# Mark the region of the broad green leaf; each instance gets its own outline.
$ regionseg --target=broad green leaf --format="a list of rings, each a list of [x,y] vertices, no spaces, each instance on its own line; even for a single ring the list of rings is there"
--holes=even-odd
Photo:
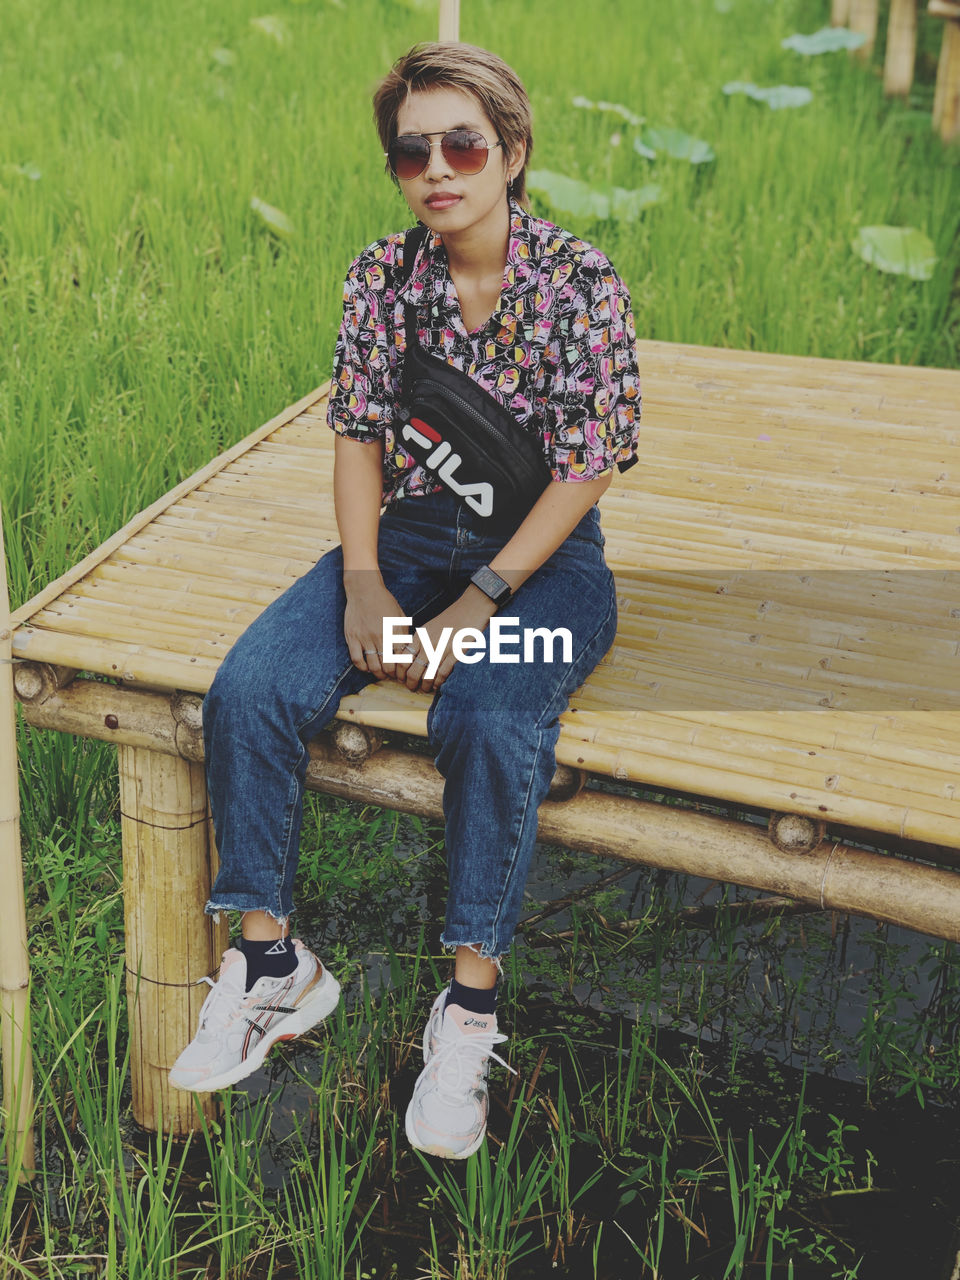
[[[615,218],[627,221],[635,221],[646,207],[659,202],[662,197],[662,185],[653,183],[634,189],[625,189],[614,185],[611,189],[611,214]]]
[[[644,117],[637,115],[628,108],[621,104],[604,101],[595,102],[582,96],[577,96],[572,99],[572,105],[583,108],[615,113],[634,126],[640,126],[644,121]]]
[[[264,34],[275,40],[279,44],[285,44],[288,39],[288,29],[282,19],[274,15],[266,15],[250,19],[250,25]]]
[[[887,273],[904,274],[913,279],[922,281],[931,279],[937,259],[932,241],[917,228],[880,225],[859,228],[857,236],[851,241],[852,248],[864,261]]]
[[[813,98],[813,92],[807,87],[782,85],[761,88],[750,82],[729,82],[723,86],[724,95],[743,94],[754,100],[766,103],[772,109],[806,106]]]
[[[626,221],[634,221],[644,208],[660,200],[663,191],[658,184],[649,184],[636,190],[604,185],[591,186],[583,182],[552,171],[538,170],[527,173],[527,187],[543,195],[552,206],[559,211],[581,217],[591,217],[605,220],[612,217]]]
[[[656,152],[662,151],[674,158],[687,160],[692,164],[706,163],[715,159],[715,153],[709,143],[692,136],[679,129],[662,127],[646,127],[641,134],[641,142]]]
[[[809,56],[842,50],[856,49],[865,43],[867,37],[862,33],[855,33],[846,28],[827,26],[810,35],[795,34],[781,40],[781,47],[793,50],[805,56]]]
[[[281,236],[287,236],[295,234],[295,229],[293,224],[284,212],[253,196],[250,202],[250,206],[261,218],[270,230]]]
[[[235,64],[236,60],[236,54],[230,49],[223,47],[218,47],[213,50],[211,56],[220,66],[231,66]]]
[[[633,143],[633,147],[636,152],[645,158],[652,160],[656,158],[656,151],[645,145],[639,137],[635,137]]]

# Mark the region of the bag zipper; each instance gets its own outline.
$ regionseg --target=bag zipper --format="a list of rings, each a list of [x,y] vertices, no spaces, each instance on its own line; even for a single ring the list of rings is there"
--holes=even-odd
[[[504,446],[514,461],[529,471],[532,479],[536,472],[535,466],[519,452],[516,445],[498,427],[455,391],[448,387],[433,381],[418,384],[428,391],[453,401],[474,421],[489,434],[494,436],[499,443]],[[518,423],[518,431],[524,430]],[[533,445],[533,437],[527,437]],[[506,463],[503,470],[507,470]],[[541,476],[535,475],[538,480]]]

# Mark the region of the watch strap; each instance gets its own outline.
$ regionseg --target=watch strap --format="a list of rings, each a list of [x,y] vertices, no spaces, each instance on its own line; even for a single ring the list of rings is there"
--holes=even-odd
[[[496,604],[498,608],[507,602],[512,594],[509,584],[488,566],[484,565],[471,576],[470,582],[476,586]]]

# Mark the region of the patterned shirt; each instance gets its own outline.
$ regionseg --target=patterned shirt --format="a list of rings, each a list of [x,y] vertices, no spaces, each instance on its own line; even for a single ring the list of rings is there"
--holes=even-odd
[[[500,296],[488,323],[471,333],[466,330],[441,235],[427,234],[405,286],[399,291],[406,231],[389,235],[366,247],[350,266],[343,292],[343,317],[336,343],[327,421],[336,432],[362,441],[383,440],[383,498],[385,503],[442,489],[402,447],[395,430],[404,345],[403,301],[415,305],[420,346],[468,375],[512,412],[521,426],[540,435],[553,480],[566,481],[590,480],[618,465],[622,471],[635,462],[641,403],[630,293],[605,255],[571,233],[530,214],[511,197],[508,254]]]

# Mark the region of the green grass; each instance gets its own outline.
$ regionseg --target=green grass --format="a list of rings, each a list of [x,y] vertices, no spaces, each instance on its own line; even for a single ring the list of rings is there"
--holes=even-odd
[[[862,1114],[833,1095],[815,1104],[784,1062],[830,1077],[854,1061],[869,1105],[935,1109],[946,1127],[955,1111],[960,962],[949,944],[908,945],[857,925],[855,944],[873,957],[858,981],[855,1029],[836,1018],[854,985],[845,958],[849,927],[819,916],[734,925],[721,904],[712,930],[692,931],[678,914],[696,890],[679,877],[632,877],[529,927],[506,968],[514,1078],[496,1072],[492,1139],[463,1169],[424,1163],[408,1150],[401,1126],[426,1002],[443,969],[432,931],[444,865],[436,828],[312,800],[301,867],[304,931],[346,984],[345,1006],[303,1048],[279,1055],[266,1091],[235,1095],[218,1123],[184,1147],[138,1134],[129,1120],[116,781],[111,749],[21,729],[23,824],[34,985],[40,1179],[29,1192],[0,1177],[0,1278],[80,1276],[473,1279],[503,1275],[646,1276],[855,1276],[871,1231],[836,1219],[835,1205],[877,1201],[901,1172],[892,1153],[872,1154]],[[328,377],[346,265],[365,244],[411,220],[383,169],[369,108],[372,87],[400,52],[435,33],[435,12],[381,0],[258,3],[6,0],[0,59],[0,478],[12,597],[19,604],[183,476]],[[929,128],[938,23],[922,21],[919,81],[909,104],[886,102],[874,67],[837,55],[807,61],[779,47],[783,36],[825,24],[827,0],[738,0],[722,15],[711,0],[645,3],[469,0],[462,12],[463,39],[495,49],[516,67],[531,94],[536,128],[532,166],[629,188],[659,181],[665,197],[634,224],[571,219],[533,198],[533,209],[601,246],[629,285],[640,337],[854,359],[955,366],[960,339],[960,149],[944,149]],[[718,156],[709,167],[642,159],[627,145],[610,147],[614,118],[572,107],[576,95],[608,100],[709,141]],[[940,261],[928,283],[880,274],[849,249],[858,226],[914,224],[932,238]],[[811,106],[777,112],[720,91],[728,80],[810,85]],[[279,241],[249,207],[254,195],[286,212],[296,233]],[[558,883],[593,864],[558,851],[550,855]],[[283,43],[249,21],[270,12],[288,35]]]
[[[14,600],[20,601],[186,473],[328,377],[346,265],[365,243],[410,222],[407,206],[384,174],[370,111],[370,89],[399,53],[435,31],[433,13],[382,0],[273,5],[289,37],[283,45],[249,22],[264,12],[258,2],[63,5],[52,0],[8,0],[0,62],[0,204],[0,296],[5,324],[0,364],[0,470]],[[606,250],[630,287],[640,337],[856,359],[952,365],[960,342],[957,288],[960,162],[931,132],[929,70],[910,106],[886,102],[878,78],[841,54],[807,60],[779,46],[783,36],[824,23],[827,0],[740,0],[724,15],[708,0],[656,6],[596,0],[588,15],[591,30],[617,33],[584,57],[582,5],[533,0],[505,9],[494,0],[472,0],[463,10],[462,37],[491,47],[514,64],[529,90],[536,124],[532,165],[632,188],[652,179],[664,186],[664,201],[632,224],[555,217]],[[718,158],[708,167],[642,159],[629,145],[609,146],[615,117],[572,107],[576,94],[623,103],[652,122],[680,127],[712,143]],[[932,238],[940,259],[933,280],[922,284],[869,269],[849,249],[858,226],[885,222],[916,225]],[[816,96],[806,108],[776,111],[720,92],[730,79],[809,84]],[[254,195],[286,211],[297,233],[279,243],[249,206]],[[232,66],[216,61],[220,48],[236,56]]]

